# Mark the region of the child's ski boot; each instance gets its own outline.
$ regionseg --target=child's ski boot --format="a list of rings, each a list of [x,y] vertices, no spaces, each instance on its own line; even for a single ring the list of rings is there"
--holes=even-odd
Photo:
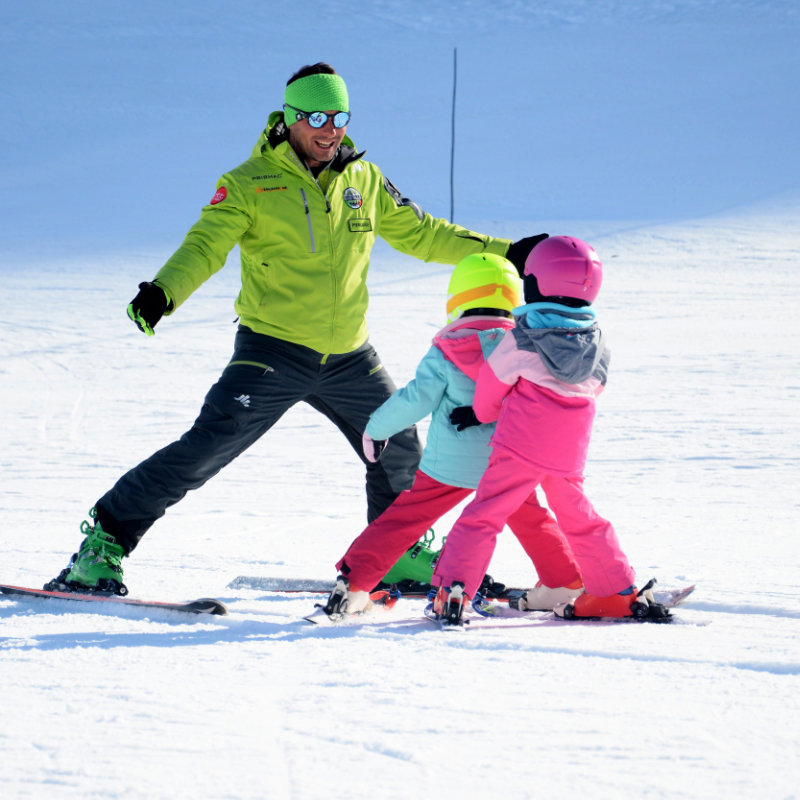
[[[584,590],[581,578],[569,585],[562,587],[548,587],[539,580],[533,589],[529,589],[518,596],[509,596],[509,607],[524,611],[551,611],[557,606],[573,603]]]
[[[370,594],[366,591],[350,590],[349,580],[340,574],[326,604],[322,608],[325,613],[333,619],[340,619],[344,616],[363,613],[371,608]]]
[[[430,615],[432,619],[439,621],[442,625],[453,626],[460,626],[464,624],[463,615],[464,606],[469,603],[470,598],[464,593],[465,583],[455,580],[450,587],[439,587],[430,606]]]
[[[622,618],[629,617],[644,621],[669,621],[671,616],[667,608],[655,601],[651,590],[656,580],[651,580],[639,591],[634,585],[616,594],[605,597],[584,593],[580,594],[573,602],[561,604],[553,609],[557,616],[570,619]]]

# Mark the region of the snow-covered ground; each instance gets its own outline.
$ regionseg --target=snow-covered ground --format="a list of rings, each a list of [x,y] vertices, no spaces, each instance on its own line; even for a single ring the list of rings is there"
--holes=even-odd
[[[0,489],[2,582],[37,586],[60,570],[81,539],[79,524],[94,501],[126,469],[185,431],[231,351],[237,256],[146,340],[123,313],[139,281],[151,278],[211,195],[217,174],[244,159],[291,71],[303,63],[328,58],[347,78],[355,111],[349,133],[404,191],[436,215],[449,213],[449,110],[453,45],[459,48],[456,220],[487,232],[515,236],[546,230],[580,236],[597,247],[607,270],[598,310],[613,351],[610,385],[600,400],[586,484],[598,510],[613,521],[641,582],[655,575],[663,587],[697,583],[698,589],[672,626],[543,623],[443,634],[421,620],[422,601],[409,600],[367,625],[320,629],[300,621],[318,598],[226,588],[237,575],[334,578],[333,564],[364,524],[363,468],[336,431],[312,410],[299,406],[249,452],[158,522],[124,567],[133,596],[168,600],[214,595],[230,606],[230,616],[201,619],[0,599],[0,797],[128,798],[509,797],[797,798],[800,597],[797,481],[800,474],[800,362],[796,308],[800,278],[800,161],[797,154],[798,14],[790,2],[557,2],[540,9],[512,0],[452,4],[386,0],[358,12],[342,1],[271,8],[257,3],[67,4],[38,0],[0,10],[4,203],[0,244]],[[399,385],[407,381],[443,319],[448,267],[417,262],[379,246],[370,277],[372,339]],[[529,584],[536,580],[512,536],[502,535],[490,572],[506,583]],[[453,513],[435,528],[446,535]]]

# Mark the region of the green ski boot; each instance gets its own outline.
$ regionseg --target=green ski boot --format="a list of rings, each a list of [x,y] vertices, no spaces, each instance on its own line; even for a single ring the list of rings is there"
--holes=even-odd
[[[382,580],[380,585],[399,585],[402,591],[409,591],[417,587],[422,588],[430,585],[434,567],[442,548],[434,552],[431,546],[435,538],[434,529],[429,529],[427,533],[414,545],[401,556],[392,568]]]
[[[60,584],[66,591],[87,592],[98,592],[124,595],[128,593],[127,587],[122,583],[123,575],[121,560],[125,554],[122,546],[118,544],[114,537],[105,531],[96,519],[96,511],[93,507],[90,512],[94,525],[87,521],[82,522],[81,529],[86,537],[68,566],[51,584]]]

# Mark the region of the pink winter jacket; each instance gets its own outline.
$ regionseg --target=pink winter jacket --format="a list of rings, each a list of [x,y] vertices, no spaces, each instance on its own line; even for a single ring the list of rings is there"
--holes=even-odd
[[[591,308],[574,309],[551,303],[535,303],[517,310],[517,327],[501,341],[480,370],[473,403],[476,416],[483,422],[498,421],[492,443],[494,448],[507,448],[531,464],[533,468],[552,474],[566,476],[582,475],[586,460],[595,410],[595,399],[604,389],[610,357]]]

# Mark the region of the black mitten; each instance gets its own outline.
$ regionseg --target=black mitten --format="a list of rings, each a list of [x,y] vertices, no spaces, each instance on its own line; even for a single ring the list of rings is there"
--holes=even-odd
[[[458,431],[462,431],[470,427],[482,424],[476,416],[472,406],[464,406],[454,408],[449,417],[451,424],[455,425]]]

